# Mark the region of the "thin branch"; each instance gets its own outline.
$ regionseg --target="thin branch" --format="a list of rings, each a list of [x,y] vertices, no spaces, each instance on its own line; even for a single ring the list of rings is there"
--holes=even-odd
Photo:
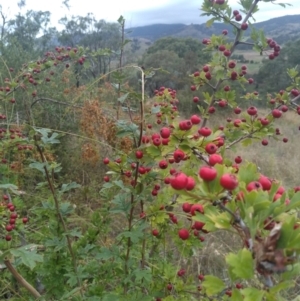
[[[36,99],[31,105],[31,109],[38,101],[43,100],[50,101],[56,103],[68,106],[76,107],[77,108],[81,108],[82,110],[82,106],[75,105],[68,103],[59,101],[54,99],[43,97]]]
[[[230,50],[231,53],[228,59],[231,57],[235,49],[239,42],[240,37],[242,32],[241,28],[236,26],[235,24],[231,22],[231,24],[237,28],[237,32],[232,46]],[[255,8],[257,4],[260,0],[255,0],[252,4],[249,10],[242,23],[246,23],[249,18],[252,14],[252,13]],[[214,103],[214,98],[215,90],[216,92],[223,81],[223,80],[220,79],[216,84],[214,88],[213,87],[214,92],[212,96],[212,100],[207,109]],[[205,127],[206,124],[208,120],[208,117],[205,117],[201,125],[201,128]]]
[[[71,256],[74,270],[76,275],[77,281],[78,287],[79,285],[81,297],[83,297],[83,294],[81,288],[81,281],[78,275],[77,265],[75,255],[73,251],[71,239],[69,235],[67,234],[68,230],[63,217],[60,210],[59,206],[59,202],[56,193],[54,186],[51,180],[51,177],[48,170],[46,166],[44,166],[44,169],[47,181],[50,189],[53,196],[54,201],[57,214],[58,217],[62,225],[63,229],[65,233],[65,236],[67,240],[68,249]],[[43,152],[37,141],[37,136],[34,136],[36,146],[41,159],[43,163],[46,163],[46,160],[44,156]]]
[[[12,265],[10,261],[8,259],[4,259],[4,263],[7,268],[14,277],[27,291],[31,293],[31,295],[35,297],[36,298],[40,298],[41,296],[39,292],[30,284],[24,279]]]
[[[245,139],[249,138],[255,133],[260,130],[256,130],[252,132],[240,137],[240,138],[237,139],[232,142],[225,147],[227,149],[229,149],[234,145],[244,140]]]
[[[208,157],[205,157],[197,148],[193,147],[192,150],[193,154],[199,159],[203,161],[208,165],[209,165]]]
[[[300,94],[294,98],[290,101],[291,103],[292,104],[297,107],[299,107],[299,105],[295,102],[299,100],[300,100]]]

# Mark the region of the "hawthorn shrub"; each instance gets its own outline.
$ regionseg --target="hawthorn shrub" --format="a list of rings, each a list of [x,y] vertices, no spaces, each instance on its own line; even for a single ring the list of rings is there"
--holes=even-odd
[[[217,21],[231,23],[235,35],[234,42],[227,39],[227,31],[202,41],[213,58],[191,76],[191,101],[200,111],[186,119],[179,118],[177,91],[164,87],[157,90],[150,106],[146,103],[144,89],[147,76],[143,69],[135,66],[141,73],[142,92],[124,91],[116,84],[120,103],[127,103],[129,119],[110,119],[94,100],[84,105],[82,126],[87,136],[100,140],[103,127],[87,122],[89,116],[96,121],[104,121],[104,127],[110,126],[114,139],[106,139],[106,151],[111,150],[103,160],[106,172],[99,190],[100,205],[81,217],[72,203],[73,190],[81,188],[76,182],[61,183],[59,179],[60,165],[51,154],[54,145],[59,143],[59,134],[47,128],[38,128],[28,121],[25,134],[8,122],[8,129],[1,129],[1,185],[3,200],[0,205],[1,223],[1,282],[3,286],[2,295],[15,300],[148,300],[163,301],[180,300],[292,300],[296,297],[295,280],[299,273],[300,227],[298,212],[300,205],[300,187],[283,186],[280,180],[271,178],[265,173],[261,173],[255,164],[234,153],[235,147],[248,146],[257,139],[266,148],[271,139],[283,138],[275,123],[289,110],[300,115],[300,79],[297,68],[288,70],[292,85],[267,97],[269,112],[260,111],[250,103],[260,97],[257,92],[238,95],[232,88],[232,82],[245,86],[253,84],[253,79],[247,77],[247,66],[238,67],[232,55],[243,42],[244,33],[251,37],[254,50],[266,55],[273,61],[280,53],[280,46],[272,39],[251,27],[250,20],[257,10],[258,0],[241,0],[242,10],[233,10],[225,0],[204,0],[202,6],[203,14],[212,17],[207,25]],[[3,103],[7,103],[18,89],[25,88],[35,98],[37,94],[35,75],[61,64],[82,66],[86,60],[83,49],[58,48],[55,53],[48,53],[44,60],[27,65],[15,79],[6,79],[0,94]],[[36,192],[28,198],[19,182],[22,167],[35,170]],[[218,127],[210,126],[210,115],[225,108],[233,111],[235,118],[228,118]],[[246,110],[240,109],[235,103],[238,98],[250,104]],[[133,102],[139,102],[139,116],[128,105]],[[91,152],[98,158],[99,153],[94,152],[95,144],[91,144]],[[202,98],[196,95],[201,89],[205,91]]]

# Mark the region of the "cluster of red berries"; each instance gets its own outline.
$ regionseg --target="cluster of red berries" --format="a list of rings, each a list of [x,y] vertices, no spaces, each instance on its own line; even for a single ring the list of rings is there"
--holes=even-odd
[[[9,130],[2,128],[0,128],[0,139],[6,138],[9,134],[9,138],[11,139],[15,139],[16,137],[16,136],[20,138],[24,138],[25,137],[22,133],[20,129],[14,129],[10,128]]]
[[[280,53],[281,47],[277,44],[275,40],[269,38],[268,40],[267,38],[267,42],[270,48],[273,49],[273,53],[269,54],[269,59],[272,60],[277,57]]]
[[[155,90],[154,92],[155,96],[162,96],[167,93],[174,99],[176,98],[176,95],[177,91],[173,89],[169,88],[167,89],[163,86],[158,89],[160,90]]]
[[[5,234],[5,239],[6,241],[10,241],[12,240],[12,236],[9,234],[15,229],[16,225],[16,221],[19,217],[16,211],[16,209],[12,202],[10,202],[10,200],[9,196],[5,194],[3,197],[4,202],[0,203],[1,208],[2,207],[6,207],[7,209],[7,213],[3,215],[4,219],[6,216],[7,220],[7,223],[5,227],[5,229],[7,232],[6,236]],[[22,223],[25,224],[28,222],[28,218],[27,217],[23,217],[22,219]]]

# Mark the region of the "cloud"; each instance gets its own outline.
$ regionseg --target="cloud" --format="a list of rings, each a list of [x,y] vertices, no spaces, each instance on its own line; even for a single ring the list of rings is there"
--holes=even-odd
[[[164,5],[157,8],[147,9],[148,10],[125,11],[124,15],[127,21],[127,26],[130,27],[141,26],[160,23],[167,24],[178,23],[189,24],[193,23],[200,24],[205,22],[208,18],[201,16],[201,1],[191,0],[192,1],[180,0],[173,0],[172,3],[167,3]],[[286,8],[271,3],[261,2],[259,4],[259,11],[254,15],[257,22],[268,20],[277,17],[287,15],[300,14],[300,0],[289,0],[289,3],[294,6],[286,6]],[[240,9],[240,7],[237,0],[230,0],[230,5],[235,9]]]
[[[161,23],[170,24],[175,23],[192,24],[190,23],[199,24],[203,23],[208,19],[200,16],[201,12],[200,9],[202,2],[201,0],[152,0],[148,1],[138,0],[110,0],[106,1],[104,6],[103,1],[87,0],[69,0],[70,12],[62,5],[62,0],[40,1],[42,0],[26,0],[27,6],[22,10],[23,14],[27,9],[49,11],[51,12],[51,18],[53,26],[57,26],[58,20],[66,15],[69,17],[78,15],[85,16],[91,11],[98,20],[104,19],[110,22],[115,22],[122,14],[125,18],[127,27],[141,26],[145,25]],[[288,2],[294,6],[285,9],[280,6],[260,1],[259,4],[260,11],[255,15],[258,22],[270,19],[275,17],[292,14],[300,14],[300,0],[273,0],[276,1]],[[9,12],[10,17],[18,13],[17,0],[8,2],[2,4],[5,12]],[[230,5],[235,9],[239,9],[238,0],[229,0]]]
[[[134,12],[126,11],[124,15],[128,21],[130,27],[161,23],[165,24],[180,23],[188,24],[193,23],[203,23],[206,19],[200,16],[201,13],[200,8],[199,1],[193,0],[188,2],[185,0],[173,0],[172,3],[163,6],[158,8],[154,8],[146,10],[136,11]]]

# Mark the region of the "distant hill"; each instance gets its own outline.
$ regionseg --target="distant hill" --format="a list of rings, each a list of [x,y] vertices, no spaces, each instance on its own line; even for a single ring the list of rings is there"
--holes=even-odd
[[[219,35],[223,29],[231,29],[231,26],[220,23],[214,23],[211,27],[207,27],[205,22],[204,24],[193,24],[189,25],[181,24],[157,24],[139,27],[134,27],[127,30],[129,32],[128,36],[132,38],[143,38],[153,42],[158,39],[168,36],[180,37],[184,38],[191,37],[198,39],[206,38],[214,34]],[[288,40],[300,38],[300,15],[289,15],[281,17],[274,18],[267,21],[259,22],[254,25],[255,28],[264,30],[267,36],[275,39],[280,45],[288,41]]]

